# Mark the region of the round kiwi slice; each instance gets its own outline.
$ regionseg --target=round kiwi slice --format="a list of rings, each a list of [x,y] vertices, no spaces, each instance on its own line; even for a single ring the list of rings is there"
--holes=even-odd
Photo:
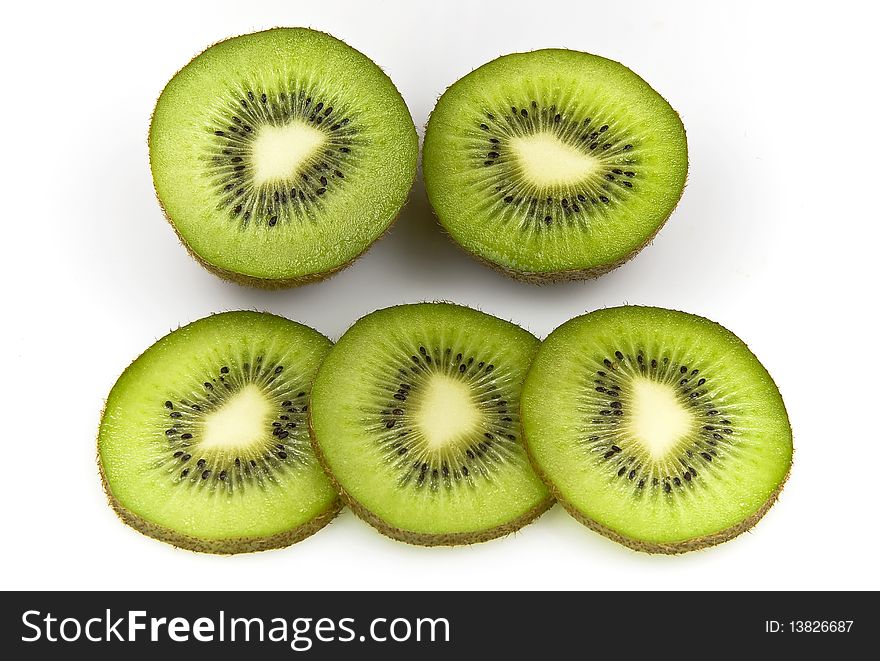
[[[310,417],[312,439],[318,455],[353,511],[386,535],[416,545],[452,545],[485,541],[514,531],[536,518],[552,504],[550,495],[529,464],[522,442],[518,410],[522,380],[539,342],[533,335],[513,324],[465,307],[438,302],[392,307],[372,313],[355,323],[341,338],[320,368],[312,391]]]
[[[427,194],[439,220],[456,242],[480,259],[513,277],[536,282],[595,277],[623,263],[647,244],[668,218],[683,193],[688,165],[685,131],[678,115],[663,98],[635,73],[617,62],[582,52],[551,49],[503,56],[479,68],[457,81],[441,96],[427,123],[423,152],[423,169]]]
[[[342,505],[312,453],[307,428],[307,400],[313,376],[332,343],[313,329],[280,317],[254,312],[228,312],[199,320],[160,339],[130,365],[114,385],[107,400],[98,435],[99,468],[110,503],[125,523],[152,537],[191,550],[226,554],[264,550],[289,545],[316,532],[334,517]]]
[[[418,139],[409,111],[391,80],[369,58],[329,35],[308,29],[280,28],[229,39],[209,47],[174,76],[158,98],[149,133],[150,162],[157,195],[174,229],[195,258],[216,274],[246,284],[271,288],[297,285],[324,277],[348,265],[386,231],[407,199],[417,166]]]
[[[523,427],[532,462],[568,511],[587,526],[631,548],[651,552],[677,553],[721,543],[751,528],[777,499],[792,464],[792,435],[782,398],[770,375],[742,341],[722,326],[698,316],[657,308],[629,306],[602,310],[573,319],[556,329],[543,343],[526,378],[522,400]]]

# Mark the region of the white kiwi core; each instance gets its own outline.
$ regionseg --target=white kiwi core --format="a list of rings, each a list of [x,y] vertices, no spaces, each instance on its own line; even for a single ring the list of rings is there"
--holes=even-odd
[[[442,374],[433,374],[426,386],[425,391],[418,403],[414,415],[415,422],[429,449],[438,450],[462,437],[472,434],[479,426],[482,419],[482,414],[467,384],[454,377]]]
[[[252,146],[252,156],[254,171],[254,183],[258,185],[271,181],[290,179],[320,148],[326,140],[326,134],[300,121],[294,121],[282,126],[267,125],[260,128]]]
[[[510,147],[519,165],[526,180],[538,188],[548,188],[575,184],[584,180],[600,170],[601,164],[597,158],[563,142],[553,134],[540,132],[516,137],[510,140]]]
[[[633,411],[628,423],[631,436],[655,459],[662,459],[683,439],[693,432],[695,420],[692,414],[684,405],[671,386],[647,378],[639,377],[632,381],[632,403]]]
[[[258,386],[249,383],[228,399],[222,406],[205,417],[202,437],[199,443],[200,450],[213,449],[244,449],[265,437],[272,409],[270,403]]]

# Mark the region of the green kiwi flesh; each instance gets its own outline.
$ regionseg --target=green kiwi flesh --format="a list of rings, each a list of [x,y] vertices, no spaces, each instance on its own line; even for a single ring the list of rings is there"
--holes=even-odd
[[[522,399],[522,418],[527,447],[533,464],[566,509],[585,525],[631,548],[648,552],[679,553],[723,542],[751,528],[776,501],[792,464],[792,433],[783,400],[770,375],[744,343],[727,329],[702,317],[659,308],[628,306],[601,310],[570,320],[551,333],[542,345],[526,378]]]
[[[313,454],[308,434],[307,413],[310,385],[322,360],[332,343],[312,329],[280,317],[256,312],[230,312],[207,317],[170,333],[150,347],[122,373],[108,396],[98,435],[99,471],[111,505],[125,523],[150,536],[190,550],[226,554],[263,550],[289,545],[316,532],[334,517],[342,505]]]
[[[515,531],[546,510],[553,500],[529,464],[523,445],[518,410],[522,380],[539,343],[533,335],[513,324],[468,308],[442,303],[423,303],[382,309],[359,320],[344,334],[320,368],[312,390],[310,416],[312,440],[318,456],[353,511],[383,533],[401,541],[423,545],[453,545],[484,541]]]
[[[308,29],[280,28],[228,39],[205,50],[174,76],[158,98],[149,133],[150,162],[157,196],[173,228],[192,255],[212,272],[244,284],[269,288],[292,286],[323,278],[349,264],[387,230],[406,201],[417,167],[418,139],[409,111],[393,83],[369,58],[329,35]]]
[[[482,261],[511,276],[534,282],[590,278],[605,273],[633,256],[653,238],[675,208],[684,189],[688,163],[685,131],[678,115],[668,103],[641,78],[622,64],[594,55],[569,50],[549,49],[503,56],[465,75],[441,96],[427,123],[423,152],[423,170],[427,194],[441,224],[455,241]]]

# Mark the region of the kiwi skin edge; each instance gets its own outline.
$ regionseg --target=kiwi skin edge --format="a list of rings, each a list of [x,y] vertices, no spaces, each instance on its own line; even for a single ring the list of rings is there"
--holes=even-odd
[[[621,266],[632,259],[655,239],[657,235],[677,208],[681,200],[681,196],[669,214],[643,243],[615,262],[599,265],[592,268],[542,272],[518,271],[492,261],[472,250],[455,239],[441,222],[436,212],[431,208],[436,224],[452,243],[458,247],[466,254],[477,261],[499,273],[519,281],[537,285],[589,280],[597,278]]]
[[[590,280],[597,278],[621,266],[633,258],[655,239],[660,230],[664,227],[668,219],[668,216],[642,244],[623,257],[614,262],[586,269],[543,272],[518,271],[494,262],[472,251],[450,237],[454,243],[464,250],[464,252],[479,262],[504,275],[519,281],[537,285]],[[445,233],[449,233],[443,228]]]
[[[319,462],[332,484],[348,507],[360,518],[387,537],[412,545],[426,547],[467,545],[489,541],[513,533],[532,522],[549,509],[555,502],[552,496],[516,519],[503,525],[485,530],[472,532],[440,533],[435,534],[407,531],[390,525],[371,512],[346,492],[333,475],[317,441],[312,424],[311,407],[309,407],[309,433],[313,450]]]
[[[693,538],[677,542],[657,543],[638,540],[624,536],[610,528],[586,516],[566,501],[540,468],[532,454],[524,429],[523,436],[525,441],[524,445],[531,464],[536,473],[545,484],[555,499],[574,519],[590,529],[630,549],[651,554],[675,555],[707,548],[728,541],[753,528],[757,523],[777,501],[791,473],[791,466],[776,489],[756,512],[746,519],[731,527],[706,536]]]
[[[346,262],[326,271],[304,275],[299,277],[275,279],[262,278],[247,275],[224,269],[206,261],[194,251],[177,229],[160,198],[154,184],[154,194],[166,220],[173,230],[179,241],[193,259],[210,272],[222,279],[241,285],[270,290],[286,289],[320,281],[332,276],[346,268],[363,255],[377,242],[386,236],[390,231],[408,202],[405,202],[399,213],[389,222],[388,226],[359,253]]]
[[[189,536],[143,519],[124,507],[114,496],[105,475],[100,459],[97,460],[103,488],[109,504],[121,521],[144,535],[186,550],[203,553],[227,555],[256,552],[286,547],[313,535],[333,520],[341,510],[343,504],[337,499],[331,508],[305,524],[293,529],[265,537],[246,537],[210,540]]]

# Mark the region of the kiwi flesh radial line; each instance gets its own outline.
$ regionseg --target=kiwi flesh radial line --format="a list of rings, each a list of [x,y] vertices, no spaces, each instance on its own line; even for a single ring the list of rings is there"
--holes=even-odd
[[[513,277],[538,282],[595,277],[620,265],[643,248],[663,225],[681,198],[687,173],[687,139],[679,116],[657,92],[624,65],[598,56],[568,50],[550,49],[504,56],[476,69],[452,85],[440,98],[428,121],[423,148],[423,170],[427,194],[439,220],[454,240],[479,259]]]
[[[157,196],[171,224],[190,253],[209,270],[239,283],[268,288],[292,286],[320,279],[348,265],[388,229],[406,201],[417,167],[418,139],[410,113],[392,81],[367,57],[327,34],[301,28],[279,28],[229,39],[208,48],[173,77],[159,97],[149,131],[150,162]]]
[[[307,421],[308,399],[311,381],[332,343],[312,329],[280,317],[256,312],[228,312],[199,320],[160,339],[129,366],[114,385],[107,400],[98,435],[99,471],[111,505],[123,521],[147,535],[190,550],[226,554],[264,550],[289,545],[316,532],[336,515],[342,505],[311,450]]]
[[[522,444],[518,405],[522,380],[539,343],[533,335],[513,324],[468,308],[442,303],[423,303],[382,309],[359,320],[343,335],[319,370],[311,395],[310,426],[317,455],[353,511],[383,533],[398,540],[420,545],[452,545],[485,541],[515,531],[548,509],[553,499],[531,467]]]
[[[573,516],[591,528],[636,550],[661,553],[678,553],[721,543],[751,528],[776,501],[792,464],[792,435],[784,403],[770,375],[742,341],[720,325],[698,316],[659,308],[628,306],[601,310],[570,320],[551,333],[541,346],[525,381],[522,399],[522,419],[527,448],[533,464],[556,497]]]

